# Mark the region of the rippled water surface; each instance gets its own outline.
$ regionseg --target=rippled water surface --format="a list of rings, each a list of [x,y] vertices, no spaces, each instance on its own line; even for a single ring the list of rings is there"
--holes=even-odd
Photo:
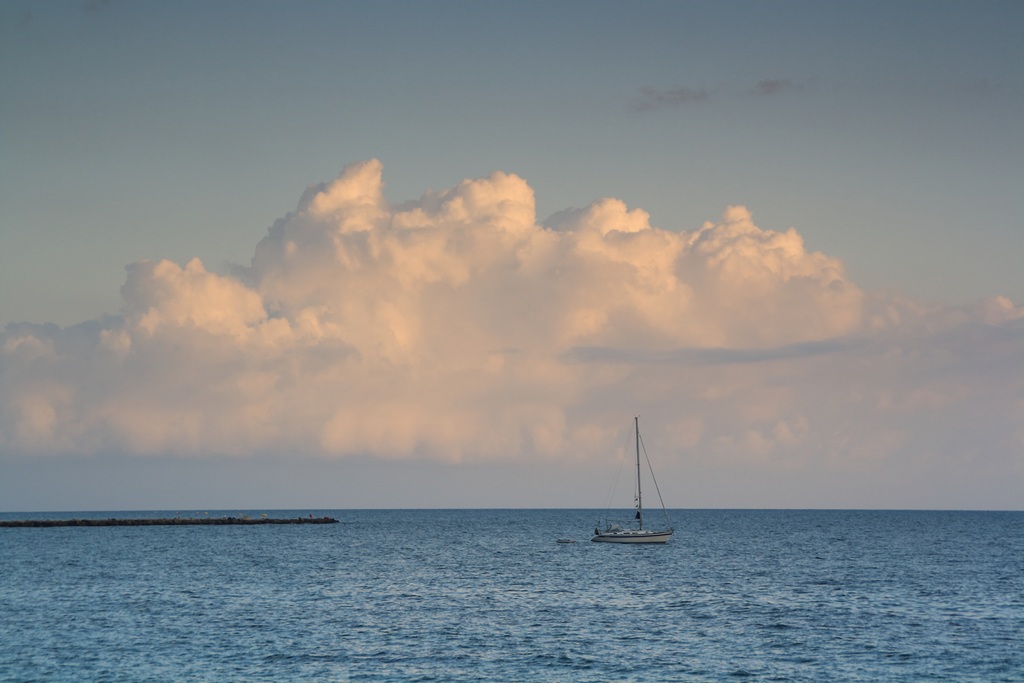
[[[1024,666],[1024,513],[783,511],[679,511],[672,514],[677,534],[666,546],[631,546],[589,543],[597,513],[571,510],[415,511],[314,511],[342,519],[339,525],[39,528],[0,529],[0,681],[738,681],[1023,681]],[[168,516],[164,513],[95,513],[90,516]],[[4,513],[1,518],[44,517]]]

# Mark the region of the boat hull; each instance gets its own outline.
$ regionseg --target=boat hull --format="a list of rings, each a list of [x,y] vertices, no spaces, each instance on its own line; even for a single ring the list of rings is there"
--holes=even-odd
[[[665,531],[626,531],[606,532],[595,534],[590,541],[594,542],[615,543],[666,543],[670,538],[672,534],[671,530]]]

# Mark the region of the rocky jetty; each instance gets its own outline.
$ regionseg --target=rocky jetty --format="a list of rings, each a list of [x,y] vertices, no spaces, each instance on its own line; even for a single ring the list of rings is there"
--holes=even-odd
[[[205,517],[144,518],[71,519],[63,520],[45,519],[23,520],[0,520],[0,527],[60,527],[79,526],[90,527],[113,526],[155,526],[178,525],[252,525],[275,524],[334,524],[340,521],[329,517],[310,517],[280,518],[262,517],[256,518],[244,517]]]

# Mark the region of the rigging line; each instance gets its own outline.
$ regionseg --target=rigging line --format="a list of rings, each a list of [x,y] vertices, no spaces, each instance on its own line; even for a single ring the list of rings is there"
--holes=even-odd
[[[606,517],[611,513],[612,507],[612,500],[626,462],[626,454],[628,449],[624,447],[619,449],[620,455],[618,467],[614,478],[609,488],[605,503],[605,513]],[[628,436],[632,439],[632,433]],[[634,489],[634,500],[636,494]]]
[[[641,436],[640,441],[641,447],[651,475],[652,480],[655,486],[667,525],[671,528],[671,523],[662,497],[653,471],[653,467],[651,463]]]

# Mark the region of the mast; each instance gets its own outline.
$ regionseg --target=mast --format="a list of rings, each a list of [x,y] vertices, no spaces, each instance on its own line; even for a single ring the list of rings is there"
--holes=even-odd
[[[637,489],[637,517],[639,521],[639,529],[643,531],[643,514],[641,488],[640,453],[640,447],[638,421],[638,416],[635,416],[636,452],[636,459],[637,477],[636,481]]]

